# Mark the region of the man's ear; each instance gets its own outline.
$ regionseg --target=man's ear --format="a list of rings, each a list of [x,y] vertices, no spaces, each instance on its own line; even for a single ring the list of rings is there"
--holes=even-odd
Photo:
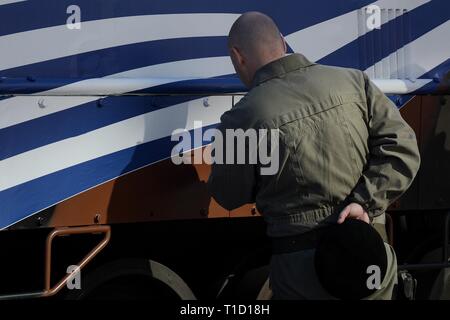
[[[239,64],[240,65],[245,65],[245,59],[244,57],[238,48],[233,46],[231,49],[231,53],[232,53],[235,59]]]
[[[284,52],[286,55],[287,51],[287,44],[285,39],[283,35],[280,33],[280,34],[282,41],[284,49]]]

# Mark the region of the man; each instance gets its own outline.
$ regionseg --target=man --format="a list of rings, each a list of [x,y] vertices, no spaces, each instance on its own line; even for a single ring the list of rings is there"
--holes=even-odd
[[[331,67],[315,64],[300,54],[286,55],[286,44],[274,22],[266,15],[256,12],[250,12],[242,15],[232,26],[228,41],[230,56],[237,73],[249,90],[246,96],[229,111],[222,115],[219,130],[225,134],[226,129],[259,130],[278,130],[279,141],[266,141],[279,154],[279,169],[273,175],[261,175],[262,163],[226,164],[213,164],[209,184],[212,195],[220,205],[230,210],[253,201],[267,222],[267,234],[273,239],[274,249],[271,264],[270,284],[276,299],[316,299],[314,286],[305,286],[314,270],[311,257],[324,226],[343,222],[347,219],[356,219],[374,225],[385,239],[384,214],[389,204],[406,191],[418,171],[420,159],[414,132],[402,118],[394,104],[359,70]],[[390,299],[392,292],[392,284],[396,279],[392,276],[388,283],[375,298]],[[253,153],[252,145],[246,141],[246,152]]]

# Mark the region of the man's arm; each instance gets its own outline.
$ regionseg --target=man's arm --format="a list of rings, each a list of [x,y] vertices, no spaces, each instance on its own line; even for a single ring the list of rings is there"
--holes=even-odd
[[[256,169],[256,164],[249,164],[247,157],[246,158],[245,164],[237,164],[236,158],[237,154],[236,143],[233,143],[234,153],[234,164],[225,164],[227,151],[226,134],[226,129],[230,129],[234,130],[235,127],[229,119],[230,117],[227,113],[222,116],[222,121],[218,128],[222,134],[223,140],[222,147],[218,144],[213,143],[214,148],[222,148],[223,152],[223,164],[213,163],[211,167],[211,173],[208,182],[209,189],[214,199],[223,207],[228,210],[233,210],[245,204],[255,202],[256,177],[255,173]],[[249,155],[248,144],[246,140],[245,147],[246,155]]]
[[[348,203],[356,203],[361,205],[371,218],[375,217],[384,213],[388,206],[405,192],[411,184],[420,166],[420,156],[414,131],[411,128],[401,116],[397,108],[364,74],[365,85],[368,109],[369,149],[369,158],[368,163],[359,181],[347,199]]]

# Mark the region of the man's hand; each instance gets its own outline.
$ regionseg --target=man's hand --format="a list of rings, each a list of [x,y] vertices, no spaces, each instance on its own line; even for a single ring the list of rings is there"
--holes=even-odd
[[[368,214],[363,208],[362,206],[356,203],[350,203],[350,204],[346,206],[340,214],[337,223],[340,224],[344,222],[346,218],[361,220],[369,224],[370,220]]]

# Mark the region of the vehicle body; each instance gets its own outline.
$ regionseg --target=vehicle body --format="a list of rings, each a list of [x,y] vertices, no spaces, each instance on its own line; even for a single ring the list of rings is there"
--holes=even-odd
[[[207,163],[175,165],[171,159],[171,151],[176,142],[170,137],[175,129],[188,129],[192,135],[217,124],[221,115],[243,96],[245,89],[235,75],[228,53],[226,39],[230,26],[243,11],[259,10],[273,17],[287,41],[289,52],[301,52],[311,60],[320,63],[364,70],[379,87],[391,97],[416,132],[422,156],[422,167],[412,187],[391,209],[393,237],[400,263],[434,262],[442,257],[444,216],[450,209],[450,103],[448,99],[450,75],[450,2],[443,0],[330,0],[277,2],[272,0],[220,1],[64,1],[0,1],[0,230],[0,242],[4,252],[4,261],[0,269],[0,293],[6,298],[53,296],[76,298],[114,297],[187,298],[246,295],[254,298],[266,276],[269,256],[263,220],[251,204],[230,212],[219,206],[209,195],[206,184],[210,168]],[[417,271],[419,298],[446,296],[438,284],[449,280],[447,272],[439,269]],[[82,289],[70,290],[63,285],[69,265],[78,265],[81,260]],[[200,141],[187,156],[195,156],[209,141]],[[193,121],[202,121],[202,128],[196,128]]]

